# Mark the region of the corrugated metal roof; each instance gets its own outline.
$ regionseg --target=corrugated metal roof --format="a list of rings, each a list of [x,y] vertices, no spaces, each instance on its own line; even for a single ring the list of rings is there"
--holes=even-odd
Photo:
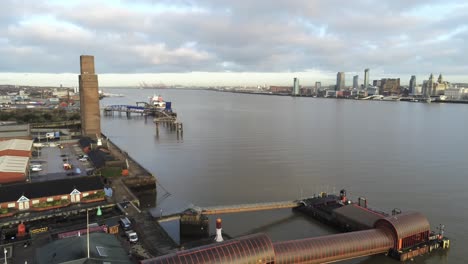
[[[393,245],[393,236],[388,230],[372,229],[361,231],[317,237],[297,240],[278,242],[274,243],[275,259],[275,264],[298,263],[329,263],[352,258],[387,252]]]
[[[33,142],[32,140],[18,139],[10,139],[12,140],[0,141],[0,151],[7,150],[17,150],[30,151],[32,147]]]
[[[378,220],[375,225],[378,229],[379,226],[386,226],[385,222],[390,224],[394,229],[397,236],[397,240],[401,239],[417,234],[430,231],[430,226],[429,222],[425,216],[420,213],[416,212],[404,212],[406,213],[399,214],[382,219]]]
[[[29,159],[28,157],[8,156],[1,156],[0,159],[0,172],[8,172],[21,173],[25,173],[27,169]]]
[[[275,254],[272,242],[269,237],[264,234],[255,234],[226,241],[219,243],[213,244],[178,252],[171,254],[162,256],[155,258],[143,260],[139,262],[143,264],[174,263],[274,263],[275,259]]]

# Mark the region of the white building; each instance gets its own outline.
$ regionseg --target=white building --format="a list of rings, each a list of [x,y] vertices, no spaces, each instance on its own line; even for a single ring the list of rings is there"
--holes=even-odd
[[[463,99],[464,96],[468,96],[468,88],[449,88],[445,90],[445,96],[446,96],[448,100],[458,100]]]

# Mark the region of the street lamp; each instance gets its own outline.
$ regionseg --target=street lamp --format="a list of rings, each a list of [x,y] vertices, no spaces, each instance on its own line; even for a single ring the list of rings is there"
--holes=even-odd
[[[6,248],[4,248],[4,261],[5,259],[4,264],[7,264],[7,254],[8,252]]]
[[[90,236],[89,231],[89,210],[87,207],[86,211],[87,215],[87,259],[91,258],[90,257],[90,247],[89,234]]]

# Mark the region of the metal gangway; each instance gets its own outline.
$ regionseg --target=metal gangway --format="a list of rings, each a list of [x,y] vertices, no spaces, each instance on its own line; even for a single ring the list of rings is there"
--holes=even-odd
[[[103,111],[108,114],[112,114],[115,112],[121,113],[125,113],[128,115],[131,113],[144,114],[148,111],[146,107],[129,105],[109,105],[105,107],[104,107]]]
[[[299,199],[294,201],[267,202],[261,203],[239,204],[233,205],[229,205],[213,206],[203,207],[193,206],[184,210],[180,212],[175,212],[167,213],[158,217],[157,218],[159,222],[163,222],[178,219],[183,215],[187,214],[194,215],[214,215],[232,213],[236,213],[249,212],[270,210],[283,209],[288,209],[297,207],[303,204]]]
[[[283,201],[279,202],[269,202],[261,203],[243,204],[233,205],[217,206],[205,207],[201,208],[201,214],[206,215],[213,215],[231,213],[251,212],[255,211],[259,211],[279,209],[285,209],[294,208],[300,205],[300,201]]]

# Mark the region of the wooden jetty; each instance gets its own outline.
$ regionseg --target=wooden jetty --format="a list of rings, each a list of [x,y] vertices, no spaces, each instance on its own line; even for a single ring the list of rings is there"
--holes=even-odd
[[[178,121],[176,115],[171,115],[170,113],[164,112],[160,112],[160,115],[153,120],[156,126],[156,135],[159,136],[159,129],[160,125],[165,126],[171,131],[176,131],[178,138],[179,136],[183,137],[183,123]]]

